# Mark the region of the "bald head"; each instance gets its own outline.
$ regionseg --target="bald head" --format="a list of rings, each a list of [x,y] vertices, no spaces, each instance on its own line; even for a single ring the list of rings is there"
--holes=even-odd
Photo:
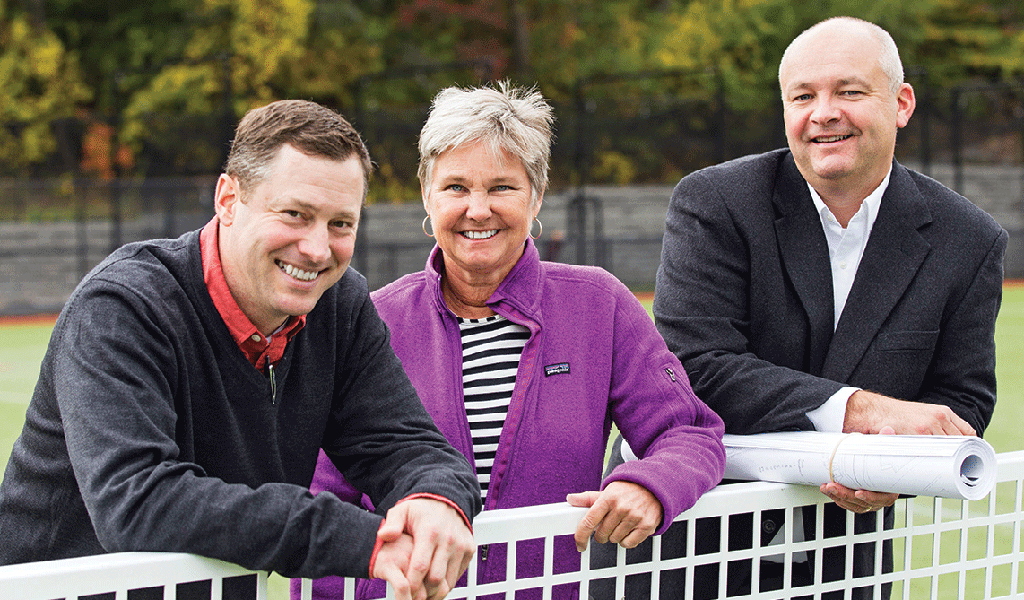
[[[866,197],[882,182],[889,171],[893,160],[898,129],[905,126],[914,110],[915,100],[912,87],[902,81],[902,71],[895,45],[885,31],[871,23],[849,18],[838,18],[823,22],[802,33],[788,47],[780,67],[780,85],[788,144],[799,171],[844,226]]]
[[[875,24],[852,17],[834,17],[821,22],[804,31],[793,40],[787,48],[780,63],[779,72],[780,85],[786,78],[788,69],[792,62],[792,57],[799,52],[815,45],[827,44],[835,40],[859,40],[863,42],[862,49],[874,47],[878,53],[878,64],[887,77],[890,89],[895,95],[904,81],[904,70],[896,44],[887,31]]]

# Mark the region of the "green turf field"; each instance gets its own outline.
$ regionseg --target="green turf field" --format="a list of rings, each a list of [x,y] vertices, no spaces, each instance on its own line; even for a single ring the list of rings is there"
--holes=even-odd
[[[1019,433],[1019,424],[1024,421],[1024,370],[1021,363],[1024,358],[1024,286],[1013,286],[1005,288],[1003,303],[996,328],[998,399],[993,421],[984,435],[998,453],[1024,449],[1024,438]],[[0,321],[0,464],[6,465],[12,445],[22,426],[26,409],[46,346],[52,323],[4,324]],[[287,599],[287,582],[283,578],[271,576],[269,596],[272,600]]]
[[[37,324],[27,324],[0,324],[0,461],[6,466],[12,445],[20,430],[24,421],[25,411],[38,374],[41,361],[44,354],[51,328],[51,323]]]

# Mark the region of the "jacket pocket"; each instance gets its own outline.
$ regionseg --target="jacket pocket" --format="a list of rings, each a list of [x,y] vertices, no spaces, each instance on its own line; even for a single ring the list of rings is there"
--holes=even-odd
[[[902,331],[879,334],[876,349],[881,352],[897,352],[920,351],[925,350],[930,351],[934,349],[939,335],[939,330],[933,331]]]

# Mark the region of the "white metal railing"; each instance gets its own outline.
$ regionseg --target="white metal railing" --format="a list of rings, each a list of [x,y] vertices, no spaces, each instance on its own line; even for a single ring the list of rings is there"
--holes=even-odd
[[[618,549],[616,567],[590,568],[589,549],[582,556],[582,571],[554,574],[551,557],[555,538],[571,535],[585,510],[562,504],[483,512],[473,524],[477,544],[508,544],[507,574],[504,581],[477,584],[477,560],[470,565],[467,587],[455,589],[448,598],[469,598],[524,589],[539,589],[544,599],[552,598],[552,587],[576,582],[584,599],[597,579],[612,579],[616,598],[624,597],[626,575],[650,573],[652,597],[657,597],[662,572],[686,567],[686,589],[673,595],[673,600],[692,599],[691,575],[696,565],[749,561],[754,571],[755,588],[749,595],[729,598],[771,599],[796,595],[818,598],[827,591],[843,590],[847,599],[851,587],[873,586],[877,596],[882,584],[892,583],[892,599],[948,598],[975,599],[1024,597],[1024,583],[1022,542],[1024,519],[1024,451],[998,455],[998,482],[990,496],[974,502],[924,497],[897,500],[895,526],[890,529],[823,539],[821,515],[828,499],[814,487],[760,482],[723,486],[704,495],[696,505],[678,518],[688,529],[686,555],[675,559],[663,557],[660,537],[653,538],[652,560],[625,565],[626,550]],[[125,600],[129,589],[165,587],[164,599],[175,598],[172,587],[189,582],[210,581],[212,600],[221,600],[221,582],[249,574],[256,578],[250,598],[267,599],[267,576],[218,561],[182,554],[126,553],[57,561],[0,567],[0,598],[39,600],[114,592],[116,600]],[[759,558],[781,555],[786,566],[794,553],[867,543],[879,544],[892,539],[895,559],[893,572],[822,584],[820,561],[816,561],[815,585],[762,592],[755,589]],[[818,530],[812,541],[793,541],[792,528],[786,526],[784,542],[762,547],[756,534],[749,550],[727,551],[728,515],[750,513],[758,524],[763,511],[783,508],[790,523],[799,507],[815,506]],[[515,578],[516,541],[544,539],[544,575],[531,578]],[[696,555],[694,528],[697,519],[720,519],[721,533],[718,551]],[[724,599],[726,581],[721,577],[717,596]],[[304,597],[308,599],[310,582],[303,580]],[[350,581],[345,598],[352,598]],[[851,552],[846,553],[849,573]]]
[[[162,589],[164,600],[175,600],[180,587],[189,587],[195,590],[191,597],[208,597],[212,600],[242,597],[245,589],[244,598],[252,600],[267,600],[267,572],[253,572],[233,564],[189,554],[126,552],[0,567],[0,598],[7,600],[48,600],[56,598],[74,599],[81,596],[114,595],[115,600],[127,600],[129,591],[137,590]]]

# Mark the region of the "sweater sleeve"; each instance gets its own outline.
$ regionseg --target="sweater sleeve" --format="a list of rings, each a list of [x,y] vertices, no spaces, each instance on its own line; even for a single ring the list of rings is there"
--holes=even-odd
[[[451,446],[437,428],[421,401],[391,346],[389,331],[367,296],[352,321],[355,326],[338,352],[346,366],[339,370],[334,407],[322,445],[324,452],[349,482],[368,496],[379,515],[383,514],[400,500],[415,494],[427,494],[448,498],[469,520],[481,510],[478,481],[466,458]]]
[[[614,361],[610,398],[613,420],[641,460],[627,462],[615,468],[603,482],[602,488],[614,481],[624,480],[642,485],[654,494],[663,505],[663,518],[657,533],[662,534],[680,513],[692,506],[700,496],[720,482],[724,469],[725,455],[722,440],[724,426],[721,419],[694,394],[682,365],[668,349],[642,305],[627,291],[619,294],[615,318]]]

